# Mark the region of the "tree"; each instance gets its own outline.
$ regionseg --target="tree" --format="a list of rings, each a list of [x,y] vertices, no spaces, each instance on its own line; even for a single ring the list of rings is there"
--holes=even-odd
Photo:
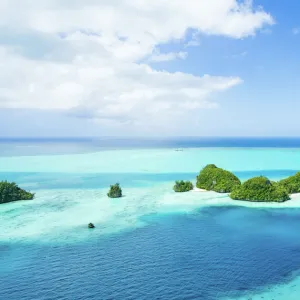
[[[199,188],[220,193],[226,193],[230,192],[237,186],[241,184],[240,180],[232,173],[226,170],[219,168],[213,164],[209,164],[201,170],[197,177],[197,181],[196,186]]]
[[[193,185],[190,181],[186,181],[180,180],[182,181],[176,181],[174,186],[173,189],[176,192],[187,192],[193,189]]]
[[[300,172],[299,172],[294,175],[284,179],[280,180],[278,183],[282,188],[286,189],[289,194],[299,193],[300,191]]]
[[[116,185],[112,185],[111,184],[110,189],[107,195],[107,196],[111,198],[118,198],[122,197],[122,190],[119,184],[119,183],[114,184]]]
[[[1,181],[0,184],[0,204],[5,203],[21,200],[31,200],[34,198],[34,194],[26,191],[17,186],[17,184],[13,182],[12,183],[5,181]]]
[[[289,195],[286,189],[285,189],[276,182],[272,182],[266,177],[261,176],[259,177],[255,177],[248,180],[244,182],[241,186],[237,187],[231,192],[230,197],[235,200],[241,200],[257,202],[282,202],[286,201],[290,199]]]

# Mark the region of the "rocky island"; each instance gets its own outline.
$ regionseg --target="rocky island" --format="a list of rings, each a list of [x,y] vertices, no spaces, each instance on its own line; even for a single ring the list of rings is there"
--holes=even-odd
[[[17,201],[22,200],[31,200],[34,198],[34,194],[24,190],[20,188],[17,184],[13,182],[1,181],[0,184],[0,204]]]
[[[96,226],[92,223],[89,223],[88,226],[89,229],[94,229],[95,227]]]

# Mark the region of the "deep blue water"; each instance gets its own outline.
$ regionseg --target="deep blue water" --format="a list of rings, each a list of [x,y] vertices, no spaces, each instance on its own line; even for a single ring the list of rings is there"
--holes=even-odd
[[[96,228],[89,241],[80,244],[58,245],[47,245],[27,243],[0,244],[0,258],[1,262],[0,277],[0,299],[21,300],[43,299],[64,299],[112,299],[117,300],[142,299],[218,299],[223,296],[233,296],[259,290],[264,286],[290,280],[292,272],[300,270],[300,241],[299,237],[300,219],[300,211],[288,209],[283,210],[251,209],[236,207],[207,208],[189,215],[175,214],[160,216],[146,216],[145,219],[150,225],[132,231],[103,238],[98,237]]]

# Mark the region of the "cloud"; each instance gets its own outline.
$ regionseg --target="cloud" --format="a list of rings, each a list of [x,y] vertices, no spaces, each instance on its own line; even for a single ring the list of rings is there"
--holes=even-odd
[[[236,77],[219,77],[207,75],[200,77],[182,73],[171,73],[164,71],[156,71],[144,64],[129,64],[118,60],[108,59],[105,55],[97,59],[92,56],[92,64],[85,58],[79,57],[68,63],[55,63],[47,61],[35,61],[1,50],[0,59],[3,63],[0,81],[5,87],[1,88],[0,106],[14,108],[31,108],[69,110],[81,117],[108,118],[121,119],[125,116],[129,118],[141,118],[150,117],[164,110],[169,110],[168,114],[179,114],[182,108],[187,108],[191,105],[195,108],[201,108],[210,107],[210,102],[206,102],[207,96],[214,92],[226,90],[242,81]]]
[[[141,0],[101,0],[87,0],[83,2],[79,0],[54,0],[50,2],[46,0],[35,1],[31,0],[23,0],[20,4],[20,0],[1,0],[1,25],[12,28],[28,28],[32,30],[50,33],[65,32],[72,32],[80,29],[95,34],[117,34],[133,40],[143,42],[151,40],[156,43],[169,40],[173,38],[182,38],[187,28],[193,28],[208,34],[228,35],[235,38],[239,38],[255,34],[255,31],[264,25],[274,23],[272,17],[261,9],[253,9],[252,1],[238,2],[234,0],[213,0],[209,1],[179,0],[168,1],[164,0],[159,1]]]
[[[199,36],[199,32],[197,31],[193,31],[191,37],[184,45],[185,48],[192,47],[196,47],[200,45]]]
[[[151,62],[158,62],[171,61],[177,59],[186,59],[186,58],[188,54],[187,52],[183,52],[183,51],[178,52],[160,53],[159,51],[155,51],[150,57],[148,61]]]
[[[197,33],[184,43],[189,46],[198,44],[198,34],[221,35],[238,39],[253,35],[265,25],[273,24],[273,18],[261,9],[255,9],[250,1],[220,0],[201,1],[187,0],[160,1],[140,0],[88,0],[84,1],[74,0],[37,0],[2,0],[0,4],[0,107],[5,108],[57,110],[83,118],[88,118],[106,122],[130,122],[142,127],[151,124],[162,124],[182,118],[188,119],[188,112],[204,108],[210,108],[218,106],[212,100],[212,94],[231,88],[243,81],[238,77],[198,76],[177,72],[157,71],[147,63],[187,58],[187,53],[183,51],[163,53],[155,50],[162,44],[185,39],[187,31],[192,28]]]

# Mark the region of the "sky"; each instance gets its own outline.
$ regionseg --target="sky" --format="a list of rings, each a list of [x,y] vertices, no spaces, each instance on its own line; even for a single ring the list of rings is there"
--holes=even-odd
[[[284,1],[188,0],[0,0],[0,137],[69,137],[94,136],[300,136],[300,53],[300,1],[294,0]]]

